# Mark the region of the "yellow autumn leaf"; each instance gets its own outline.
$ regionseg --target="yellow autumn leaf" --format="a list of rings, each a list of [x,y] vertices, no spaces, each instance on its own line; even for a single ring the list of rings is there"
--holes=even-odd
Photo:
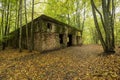
[[[114,78],[118,77],[119,76],[115,73],[114,73],[110,75]]]

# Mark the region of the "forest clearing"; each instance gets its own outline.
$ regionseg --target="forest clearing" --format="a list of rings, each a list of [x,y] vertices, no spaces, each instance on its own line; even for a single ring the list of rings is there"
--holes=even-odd
[[[80,46],[69,47],[64,49],[62,49],[55,51],[44,53],[40,53],[35,51],[31,52],[30,52],[27,50],[23,50],[23,52],[19,53],[19,50],[12,49],[8,49],[0,52],[0,80],[119,80],[120,78],[120,49],[117,48],[116,50],[116,54],[114,54],[103,56],[101,52],[103,51],[101,46],[99,45],[84,45],[80,47]]]

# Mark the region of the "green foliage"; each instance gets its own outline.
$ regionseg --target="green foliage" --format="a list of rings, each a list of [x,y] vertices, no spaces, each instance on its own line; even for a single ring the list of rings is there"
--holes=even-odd
[[[15,36],[10,34],[6,36],[3,36],[3,38],[0,38],[0,42],[4,42],[13,38]],[[0,35],[0,37],[1,37],[1,36]]]
[[[34,18],[35,18],[41,15],[41,14],[45,14],[52,17],[65,23],[67,23],[69,22],[69,24],[79,29],[82,25],[83,18],[84,12],[83,14],[84,7],[84,3],[86,4],[85,9],[86,9],[86,13],[85,17],[86,19],[85,23],[85,27],[83,31],[83,42],[86,44],[94,43],[93,37],[98,36],[93,34],[95,33],[92,31],[96,31],[96,29],[95,29],[91,13],[91,9],[90,0],[35,0],[35,2],[34,7],[35,5]],[[18,5],[20,4],[17,4],[18,0],[10,0],[10,6],[11,4],[10,11],[11,17],[9,17],[10,28],[10,32],[15,31],[13,30],[17,30],[15,29],[19,27],[18,26],[14,24],[17,24],[17,18],[16,20],[18,13],[17,15],[18,9]],[[5,11],[7,8],[7,6],[8,0],[0,0],[0,24],[1,24],[2,18],[2,14],[1,16],[2,12],[1,12],[4,8]],[[120,44],[120,40],[119,42],[120,37],[119,34],[120,34],[118,29],[120,25],[120,23],[117,21],[115,24],[115,34],[116,38],[115,36],[116,42],[118,44]],[[32,21],[31,20],[31,8],[32,10],[31,1],[33,0],[27,0],[27,14],[28,22]],[[78,28],[78,24],[77,19],[78,18],[76,14],[78,13],[76,13],[77,7],[77,2],[79,2],[78,8],[80,8],[77,10],[80,10],[80,18],[79,16],[80,20],[80,25]],[[99,0],[94,0],[96,5],[100,11],[102,11],[101,8],[101,1]],[[23,12],[22,10],[23,18],[23,26],[25,23],[24,8],[23,6]],[[118,0],[116,0],[116,8],[119,8],[120,6],[119,7],[120,1]],[[117,19],[118,19],[120,15],[120,14],[117,9],[116,18]],[[5,24],[6,18],[4,17],[3,23],[3,27],[5,28]],[[1,31],[0,34],[0,40],[2,39],[1,35]],[[5,39],[10,39],[7,37],[9,36],[5,37]],[[100,20],[99,21],[100,26],[101,25]],[[100,18],[98,15],[98,19],[101,19]],[[1,30],[1,26],[0,27],[0,32]],[[101,27],[101,31],[103,31],[102,29]],[[59,29],[56,30],[59,31]],[[69,18],[68,16],[69,13]],[[24,4],[22,5],[24,6]],[[68,21],[70,20],[70,22]]]
[[[68,20],[68,14],[72,15],[73,14],[75,10],[75,6],[74,5],[75,1],[73,0],[66,0],[60,1],[52,0],[48,0],[48,3],[50,4],[47,5],[45,10],[44,13],[59,20],[63,22],[68,23],[67,18]]]
[[[118,46],[120,43],[120,34],[119,36],[120,32],[120,22],[116,22],[115,25],[115,41]]]

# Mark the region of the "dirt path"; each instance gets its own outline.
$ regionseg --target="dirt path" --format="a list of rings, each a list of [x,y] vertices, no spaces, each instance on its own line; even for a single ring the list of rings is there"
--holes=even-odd
[[[101,46],[97,45],[84,45],[86,46],[82,46],[70,47],[68,48],[42,54],[38,52],[33,51],[35,52],[30,53],[26,50],[25,50],[21,53],[18,52],[18,50],[9,49],[5,51],[0,52],[0,80],[120,80],[120,57],[118,54],[114,55],[107,56],[103,57],[98,55],[102,52],[102,50]]]

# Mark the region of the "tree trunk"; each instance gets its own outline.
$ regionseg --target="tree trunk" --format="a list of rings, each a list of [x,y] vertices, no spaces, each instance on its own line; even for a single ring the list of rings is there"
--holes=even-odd
[[[115,53],[114,48],[115,48],[114,45],[114,19],[112,15],[111,16],[110,7],[111,0],[105,1],[107,0],[102,0],[102,4],[103,16],[98,9],[97,9],[93,0],[91,0],[92,11],[93,13],[94,20],[95,26],[97,30],[99,37],[100,40],[103,47],[105,53],[109,54],[110,53]],[[99,25],[96,14],[96,10],[100,16],[102,24],[104,29],[105,35],[105,41],[104,38],[102,35]],[[112,4],[113,4],[113,0],[112,0]],[[114,13],[114,9],[112,12]]]
[[[11,7],[11,3],[9,3],[9,14],[8,21],[8,25],[6,35],[9,36],[10,29],[11,17],[11,9],[10,11]],[[6,41],[6,47],[8,47],[8,38]]]
[[[7,35],[7,30],[8,32],[7,28],[8,30],[8,24],[9,14],[10,4],[10,0],[8,0],[7,3],[7,14],[5,11],[6,15],[5,26],[3,37],[4,35],[4,38],[6,38],[6,37]],[[3,45],[3,51],[5,49],[6,45],[6,39],[4,41],[2,45]]]
[[[9,2],[9,13],[8,22],[7,33],[8,34],[9,34],[10,28],[11,16],[11,9],[10,11],[11,7],[11,4]]]
[[[15,28],[14,26],[15,30],[17,29],[19,25],[18,26],[19,21],[18,18],[19,20],[18,15],[19,17],[18,10],[19,12],[18,6],[18,2],[20,1],[16,1],[16,13],[15,17],[16,15],[15,24]]]
[[[3,43],[4,45],[3,40],[3,30],[4,24],[3,26],[4,18],[4,7],[2,3],[2,15],[1,28],[1,42],[2,50],[4,50],[4,48]],[[3,0],[3,1],[4,1],[5,0]]]
[[[34,42],[33,29],[33,25],[34,21],[33,23],[34,15],[34,0],[32,0],[32,16],[31,29],[31,43],[30,47],[30,51],[31,53],[34,47]]]
[[[27,15],[26,4],[26,0],[24,0],[24,4],[25,12],[25,16],[26,28],[26,41],[27,49],[29,49],[28,38],[28,30],[27,19]]]
[[[16,19],[15,24],[15,29],[16,31],[19,27],[19,18],[20,10],[19,12],[20,7],[19,3],[20,5],[19,1],[20,2],[19,0],[17,1],[16,2],[16,17],[15,21]],[[19,33],[19,31],[17,31],[15,32],[16,36],[15,39],[15,43],[18,43]],[[16,44],[14,44],[16,49],[17,47],[18,49],[18,45]]]
[[[19,5],[19,13],[20,19],[19,17],[20,25],[19,38],[19,52],[22,52],[22,0],[20,0]]]
[[[84,4],[84,9],[83,18],[81,31],[81,39],[83,35],[84,24],[86,19],[85,20],[86,16],[86,12],[85,7],[86,9],[85,5],[85,1]]]
[[[113,22],[114,24],[114,17],[112,20],[112,17],[110,9],[111,0],[106,0],[108,1],[102,0],[102,7],[103,11],[104,21],[105,27],[107,31],[106,36],[106,42],[107,48],[106,52],[115,52],[114,49],[115,48],[114,45],[114,27]],[[111,1],[114,2],[113,0]],[[113,8],[113,7],[112,6],[112,8]],[[113,11],[112,10],[112,12],[113,12]]]
[[[81,1],[77,0],[77,5],[76,12],[77,18],[76,16],[77,26],[80,30],[81,29],[80,24],[80,7],[79,9],[80,2]]]
[[[99,36],[99,38],[103,47],[104,51],[106,51],[106,44],[105,43],[101,32],[99,26],[97,19],[97,18],[94,6],[93,7],[94,3],[93,0],[91,0],[92,11],[93,13],[94,20],[95,26]]]

